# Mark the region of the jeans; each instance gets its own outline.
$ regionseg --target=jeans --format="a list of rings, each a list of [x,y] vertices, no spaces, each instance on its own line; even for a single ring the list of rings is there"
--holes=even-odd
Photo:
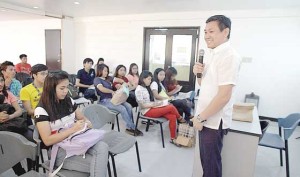
[[[88,173],[90,174],[90,177],[105,177],[107,172],[108,154],[108,146],[105,142],[100,141],[99,142],[90,148],[87,152],[85,158],[82,157],[84,156],[73,156],[66,159],[65,159],[62,169],[73,170]],[[60,165],[63,161],[66,155],[65,149],[59,148],[55,162],[56,167]]]
[[[101,99],[99,103],[108,108],[109,109],[120,112],[121,115],[126,124],[127,129],[135,129],[135,126],[132,120],[133,120],[132,106],[129,103],[125,102],[119,105],[115,105],[111,103],[110,99],[103,99],[102,101]]]
[[[97,99],[97,95],[96,97],[95,90],[93,89],[86,89],[83,94],[84,96],[84,98],[89,99],[93,99],[93,101],[96,101]]]

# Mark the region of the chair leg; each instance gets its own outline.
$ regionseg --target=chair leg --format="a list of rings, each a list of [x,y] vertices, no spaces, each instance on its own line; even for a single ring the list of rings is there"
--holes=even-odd
[[[280,148],[280,166],[283,166],[282,151]]]
[[[137,140],[135,143],[136,149],[137,158],[138,162],[139,172],[142,172],[140,159],[138,145]]]
[[[112,127],[111,130],[114,130],[114,123],[112,123]]]
[[[285,151],[286,165],[286,176],[289,177],[290,176],[289,171],[289,161],[288,146],[288,142],[289,141],[285,140]]]
[[[40,149],[41,162],[44,163],[45,162],[44,159],[42,151],[42,149]],[[43,167],[43,172],[46,173],[45,167],[44,169]],[[38,166],[38,168],[39,168],[39,167]]]
[[[160,123],[161,135],[163,148],[165,148],[164,137],[163,132],[162,123]]]
[[[107,165],[108,173],[109,177],[112,177],[111,172],[109,160],[108,161]]]
[[[139,114],[138,112],[136,123],[135,129],[136,130],[138,125],[139,118]],[[135,135],[136,131],[135,131],[134,133],[134,137],[136,134]]]
[[[36,156],[35,170],[38,172],[39,172],[39,156]]]
[[[116,115],[116,119],[117,123],[118,132],[120,132],[119,122],[119,118],[117,113]]]
[[[147,132],[148,132],[150,124],[150,120],[147,120],[146,131]]]
[[[114,176],[115,177],[117,177],[116,167],[115,163],[114,156],[113,154],[110,154],[112,161],[113,168]]]

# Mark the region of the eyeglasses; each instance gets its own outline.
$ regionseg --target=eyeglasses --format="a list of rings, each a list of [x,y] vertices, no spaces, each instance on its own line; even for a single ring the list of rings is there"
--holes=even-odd
[[[37,72],[41,75],[46,76],[48,75],[48,72]]]

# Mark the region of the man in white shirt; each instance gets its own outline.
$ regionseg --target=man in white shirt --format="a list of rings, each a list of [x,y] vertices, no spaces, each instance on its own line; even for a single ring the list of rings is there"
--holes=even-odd
[[[204,64],[196,62],[193,68],[194,74],[201,73],[202,77],[197,79],[198,84],[201,85],[199,99],[195,114],[196,118],[194,121],[194,127],[199,130],[200,153],[200,157],[203,169],[203,177],[222,177],[222,171],[221,152],[223,144],[223,137],[227,132],[227,131],[230,126],[232,118],[232,110],[234,98],[235,86],[237,83],[238,73],[240,65],[240,57],[230,45],[228,41],[230,37],[231,25],[230,19],[222,15],[216,15],[211,17],[206,21],[205,34],[205,40],[210,51],[210,58],[207,59]]]

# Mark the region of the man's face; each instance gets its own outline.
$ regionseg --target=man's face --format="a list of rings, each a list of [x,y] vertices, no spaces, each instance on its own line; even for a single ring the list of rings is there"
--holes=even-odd
[[[10,79],[14,78],[16,73],[15,68],[14,66],[7,66],[6,70],[4,71],[2,71],[2,72],[5,77],[6,78],[10,78]]]
[[[35,80],[40,83],[43,84],[47,75],[48,75],[48,70],[44,71],[37,72],[37,74],[33,74],[34,80]]]
[[[27,57],[22,57],[21,60],[22,63],[25,64],[27,63]]]
[[[217,47],[222,44],[228,40],[227,37],[229,33],[229,29],[227,28],[226,28],[222,31],[220,31],[218,24],[220,23],[216,21],[212,21],[208,23],[207,23],[204,31],[205,33],[205,40],[207,44],[207,47],[213,49]]]
[[[84,68],[89,70],[90,69],[92,68],[93,63],[91,62],[88,62],[84,63]]]

